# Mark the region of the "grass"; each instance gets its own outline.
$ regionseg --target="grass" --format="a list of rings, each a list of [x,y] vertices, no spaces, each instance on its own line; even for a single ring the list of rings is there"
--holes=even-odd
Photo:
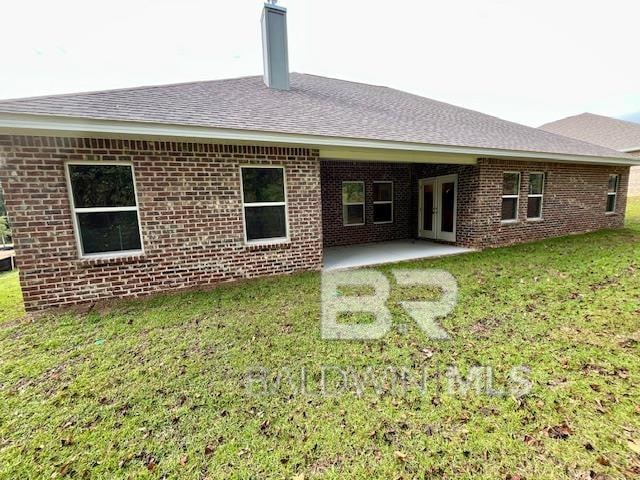
[[[432,300],[434,291],[395,286],[387,303],[393,315],[393,329],[384,339],[366,342],[324,341],[319,337],[319,275],[312,273],[254,281],[204,292],[165,296],[143,301],[127,301],[83,314],[69,312],[32,320],[23,317],[16,274],[0,275],[0,478],[325,478],[512,478],[542,479],[637,478],[640,470],[640,202],[630,203],[627,229],[557,239],[460,256],[401,264],[403,268],[438,268],[452,272],[459,284],[459,300],[455,311],[441,322],[452,340],[430,341],[398,305],[399,300]],[[511,367],[527,365],[532,391],[523,397],[447,390],[447,367],[454,366],[465,376],[477,366],[492,367],[495,390],[508,386]],[[410,388],[405,390],[386,373],[403,368],[410,374]],[[337,366],[348,372],[348,388],[343,392]],[[309,391],[301,392],[299,378],[304,369]],[[424,392],[417,388],[423,370],[427,379]],[[368,374],[378,374],[384,381],[367,381]],[[391,265],[377,269],[390,278]],[[325,394],[320,393],[324,365]]]

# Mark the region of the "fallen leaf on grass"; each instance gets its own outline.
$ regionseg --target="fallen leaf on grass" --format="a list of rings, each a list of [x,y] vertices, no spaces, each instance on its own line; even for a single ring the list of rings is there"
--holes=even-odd
[[[566,439],[573,433],[571,428],[565,423],[556,426],[548,427],[544,430],[549,437],[555,439],[562,439],[562,440]]]
[[[204,452],[206,456],[209,456],[215,452],[215,448],[217,448],[213,445],[209,444],[205,446],[205,448]]]
[[[634,452],[638,454],[640,454],[640,440],[628,440],[628,447]]]
[[[610,466],[611,464],[610,460],[606,457],[601,455],[595,460],[601,465],[606,466]]]
[[[407,459],[407,454],[401,451],[395,451],[394,454],[395,458],[402,462],[406,461]]]

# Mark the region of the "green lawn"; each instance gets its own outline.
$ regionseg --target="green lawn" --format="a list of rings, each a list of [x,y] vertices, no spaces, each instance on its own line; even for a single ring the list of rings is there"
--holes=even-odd
[[[627,229],[565,238],[453,257],[402,264],[403,268],[440,268],[457,277],[461,293],[455,312],[441,322],[451,336],[450,341],[430,341],[397,305],[400,300],[417,300],[434,295],[416,288],[394,288],[387,304],[392,311],[394,328],[385,339],[367,342],[322,341],[319,334],[319,275],[312,273],[225,286],[209,292],[166,296],[144,301],[129,301],[81,315],[69,313],[32,320],[23,319],[16,274],[0,275],[0,478],[67,478],[428,478],[545,479],[638,478],[640,467],[640,202],[632,203]],[[493,367],[495,389],[505,385],[511,366],[527,365],[533,390],[522,398],[447,390],[445,373],[452,364],[465,376],[472,366]],[[369,372],[383,374],[388,367],[427,373],[426,390],[402,389],[388,378],[379,388],[356,389],[356,376]],[[267,390],[246,378],[259,367],[267,369]],[[340,391],[336,367],[349,371],[347,391]],[[298,378],[303,368],[308,376],[308,392],[300,391]],[[325,395],[319,391],[323,365],[327,374]],[[391,266],[378,269],[389,276]]]

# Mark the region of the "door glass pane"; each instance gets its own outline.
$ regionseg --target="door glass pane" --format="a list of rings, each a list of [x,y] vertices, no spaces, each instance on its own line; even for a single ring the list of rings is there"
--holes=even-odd
[[[423,229],[427,231],[433,230],[433,209],[434,205],[433,190],[433,184],[425,184],[423,187]]]
[[[254,240],[286,237],[286,215],[284,206],[263,206],[259,207],[245,207],[245,215],[247,240]]]
[[[446,232],[453,232],[454,226],[455,186],[454,182],[446,182],[442,183],[441,194],[441,231]]]
[[[85,254],[135,250],[141,249],[137,212],[133,211],[118,212],[78,213],[77,216],[83,250]]]

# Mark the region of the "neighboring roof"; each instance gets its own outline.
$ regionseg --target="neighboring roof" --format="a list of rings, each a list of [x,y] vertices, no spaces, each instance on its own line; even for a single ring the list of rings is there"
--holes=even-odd
[[[61,95],[0,101],[0,120],[3,112],[8,113],[47,115],[76,118],[144,122],[173,125],[208,127],[331,137],[379,140],[443,146],[469,147],[619,159],[631,158],[612,150],[500,119],[492,116],[389,88],[304,74],[292,73],[289,91],[271,89],[265,86],[261,76]]]
[[[589,113],[585,113],[569,117],[543,125],[539,129],[574,138],[603,146],[624,152],[640,150],[640,124]]]

